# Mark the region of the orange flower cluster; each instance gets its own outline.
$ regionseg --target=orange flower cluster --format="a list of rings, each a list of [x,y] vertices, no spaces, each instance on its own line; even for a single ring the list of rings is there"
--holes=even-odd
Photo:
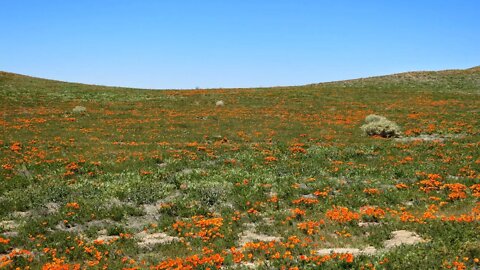
[[[251,214],[256,215],[260,213],[259,211],[252,207],[253,208],[249,208],[247,211],[248,214]]]
[[[71,176],[78,172],[80,168],[79,164],[75,162],[71,162],[65,166],[66,170],[66,173],[65,171],[64,176]]]
[[[90,258],[84,261],[85,266],[91,267],[95,267],[99,269],[104,268],[104,269],[108,268],[107,264],[103,261],[107,261],[110,254],[108,250],[101,251],[100,248],[102,248],[105,243],[101,244],[99,243],[87,244],[80,238],[75,238],[75,244],[70,247],[66,249],[66,254],[72,253],[72,250],[81,250]],[[80,269],[80,264],[71,264],[65,263],[65,257],[57,257],[57,250],[54,248],[44,248],[43,252],[46,254],[50,254],[53,260],[44,265],[42,269],[50,269],[54,270],[61,269],[65,269],[69,270],[74,269]]]
[[[278,161],[278,158],[277,158],[273,156],[268,156],[264,158],[265,163],[269,163],[273,162]]]
[[[151,269],[155,269],[159,270],[166,269],[183,269],[187,270],[194,269],[210,269],[209,266],[219,268],[223,265],[224,259],[224,255],[216,253],[214,254],[201,256],[197,255],[190,256],[185,258],[168,259],[162,262],[155,266],[151,267]]]
[[[237,182],[236,181],[235,186],[240,186],[245,185],[245,186],[249,184],[250,181],[247,179],[243,179],[243,181],[241,182]]]
[[[16,153],[20,153],[18,152],[22,150],[22,146],[21,143],[17,142],[14,143],[10,146],[10,150]]]
[[[2,167],[4,170],[13,170],[14,166],[15,165],[9,164],[3,164]]]
[[[380,191],[378,189],[374,188],[366,188],[362,191],[366,194],[371,195],[376,195],[380,194]]]
[[[307,150],[303,148],[306,145],[302,143],[295,143],[297,144],[293,144],[289,149],[292,154],[301,153],[305,154],[306,152],[307,154]]]
[[[351,233],[347,232],[349,231],[344,230],[342,231],[335,231],[335,234],[341,237],[343,237],[347,238],[352,236]]]
[[[299,219],[303,217],[301,216],[305,216],[306,212],[307,211],[297,208],[293,209],[291,209],[292,215],[288,218],[293,219]]]
[[[292,201],[292,203],[296,205],[300,204],[307,205],[311,205],[319,203],[319,200],[315,198],[307,198],[303,197]]]
[[[447,261],[444,262],[442,266],[447,269],[450,269],[463,270],[467,269],[467,265],[466,263],[470,262],[475,265],[479,265],[480,263],[480,258],[476,257],[472,258],[466,257],[461,258],[457,256],[454,261],[450,263]],[[478,267],[472,267],[472,269],[476,269]],[[463,262],[461,261],[462,259],[463,261]]]
[[[7,239],[0,237],[0,244],[9,244],[10,240],[11,239]]]
[[[326,215],[329,219],[340,223],[344,223],[352,221],[357,220],[361,217],[358,213],[351,211],[346,207],[336,207],[336,205],[333,209],[326,211]]]
[[[451,200],[455,200],[467,198],[465,190],[468,188],[464,185],[459,183],[455,183],[453,184],[446,184],[442,186],[442,189],[447,189],[451,192],[450,193],[447,197]]]
[[[400,216],[400,220],[403,222],[417,222],[421,223],[423,221],[419,218],[418,218],[409,212],[407,211],[402,211],[401,215]]]
[[[425,193],[429,193],[430,191],[437,190],[441,187],[442,183],[439,181],[442,179],[440,175],[436,174],[428,174],[427,177],[427,179],[422,180],[418,183],[422,186],[420,186],[420,190],[424,191]]]
[[[64,259],[54,258],[53,257],[53,262],[51,262],[47,263],[42,266],[42,270],[80,270],[80,264],[69,264],[65,263]]]
[[[193,216],[191,222],[178,221],[172,224],[173,229],[181,236],[195,238],[201,238],[205,242],[215,238],[222,238],[225,236],[219,232],[223,224],[223,217],[206,218],[203,216]]]
[[[426,220],[429,219],[435,219],[437,218],[436,213],[438,210],[438,206],[434,204],[431,204],[428,208],[428,210],[423,213],[422,219]]]
[[[67,208],[76,209],[80,209],[80,205],[76,202],[69,202],[71,203],[67,203],[66,206]]]
[[[313,193],[315,196],[320,197],[326,198],[330,192],[331,190],[331,188],[327,188],[329,187],[325,188],[324,187],[323,191],[318,190]]]
[[[416,216],[409,212],[403,209],[400,213],[395,210],[389,210],[389,213],[393,216],[398,216],[402,222],[412,222],[416,223],[425,224],[429,220],[440,220],[446,222],[450,222],[469,223],[473,222],[480,221],[480,202],[472,209],[470,213],[463,214],[459,215],[450,215],[452,216],[438,215],[437,213],[439,208],[442,204],[441,202],[439,205],[431,204],[425,212],[420,216]]]
[[[301,230],[305,233],[309,235],[311,235],[319,232],[319,227],[324,224],[325,224],[325,221],[323,220],[319,220],[321,221],[311,221],[301,222],[297,224],[297,228]]]
[[[400,164],[406,164],[413,161],[413,158],[409,156],[406,157],[399,161]]]
[[[146,170],[140,170],[140,174],[143,175],[151,175],[153,172]]]
[[[470,223],[476,221],[480,221],[480,216],[475,217],[475,215],[463,214],[462,215],[456,216],[446,216],[442,217],[442,221],[454,222],[463,223]]]
[[[254,253],[262,257],[266,257],[270,259],[270,260],[285,259],[293,260],[294,258],[291,251],[292,250],[299,245],[305,248],[307,244],[303,243],[302,240],[295,236],[290,236],[286,242],[276,241],[262,242],[264,241],[254,242],[246,242],[242,248],[246,253],[247,251],[246,258],[251,261],[252,261],[254,257]],[[282,252],[283,254],[279,253]]]
[[[396,184],[395,187],[398,189],[407,189],[408,187],[409,186],[403,183],[398,183],[400,184]]]
[[[364,215],[376,218],[384,218],[386,213],[385,212],[384,210],[379,207],[367,206],[363,206],[365,207],[360,208],[360,213],[362,213]]]
[[[321,256],[317,256],[313,255],[314,256],[301,255],[300,258],[301,261],[310,262],[317,264],[315,265],[320,265],[329,261],[336,260],[344,261],[344,262],[348,263],[352,263],[354,260],[354,256],[351,254],[347,253],[343,254],[333,253],[333,254]]]
[[[14,249],[14,250],[7,254],[1,257],[0,258],[0,269],[2,269],[8,266],[13,264],[13,261],[15,257],[25,257],[28,262],[32,262],[34,258],[33,254],[29,251],[28,250],[24,250]]]
[[[274,203],[278,203],[279,199],[278,196],[274,195],[270,197],[267,201],[268,202]]]
[[[266,242],[260,241],[258,242],[248,242],[244,244],[242,248],[245,250],[266,250],[275,248],[275,241]]]
[[[470,188],[472,192],[472,196],[480,198],[480,184],[475,184],[469,187]]]

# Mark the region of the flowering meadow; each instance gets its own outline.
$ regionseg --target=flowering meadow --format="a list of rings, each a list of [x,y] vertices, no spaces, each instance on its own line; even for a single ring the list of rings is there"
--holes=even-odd
[[[0,73],[1,104],[0,167],[0,269],[480,269],[480,72],[478,68],[437,72],[416,72],[364,79],[302,86],[250,89],[143,90],[94,86],[45,80],[8,73]],[[360,127],[369,114],[383,115],[401,127],[401,136],[389,138],[364,135]]]

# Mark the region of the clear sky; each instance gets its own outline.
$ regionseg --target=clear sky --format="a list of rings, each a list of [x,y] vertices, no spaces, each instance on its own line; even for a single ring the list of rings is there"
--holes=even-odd
[[[106,85],[152,88],[179,88],[246,87],[294,85],[386,74],[414,70],[434,70],[480,66],[480,1],[444,0],[325,1],[313,0],[88,0],[77,1],[57,0],[40,1],[34,0],[0,0],[0,70],[59,80]]]

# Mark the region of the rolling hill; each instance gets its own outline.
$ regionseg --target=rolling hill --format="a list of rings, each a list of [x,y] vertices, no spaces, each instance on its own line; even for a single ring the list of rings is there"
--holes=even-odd
[[[1,108],[0,165],[0,268],[29,267],[33,269],[206,269],[210,268],[239,269],[316,269],[320,267],[327,269],[428,269],[480,267],[480,66],[463,70],[409,72],[384,76],[290,87],[235,89],[154,90],[99,86],[48,80],[0,71]],[[381,115],[398,124],[400,131],[397,137],[366,136],[362,130],[366,115]]]

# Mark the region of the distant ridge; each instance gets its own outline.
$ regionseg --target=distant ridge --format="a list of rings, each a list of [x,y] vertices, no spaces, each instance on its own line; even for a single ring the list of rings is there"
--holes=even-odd
[[[334,81],[330,82],[318,83],[310,84],[313,85],[320,85],[343,84],[347,84],[357,82],[376,82],[380,83],[391,82],[393,83],[398,82],[412,81],[421,82],[433,82],[437,81],[446,80],[448,76],[466,76],[462,79],[467,79],[478,81],[480,84],[480,66],[475,66],[470,68],[464,69],[451,69],[435,71],[410,71],[398,73],[387,75],[383,75],[368,77],[353,79]]]
[[[260,87],[261,88],[295,87],[317,85],[331,84],[340,83],[340,84],[364,81],[373,81],[378,80],[382,81],[388,80],[392,80],[392,82],[406,80],[413,81],[411,80],[420,81],[430,81],[439,79],[439,76],[460,75],[467,75],[478,74],[479,78],[474,78],[480,80],[480,65],[465,69],[451,69],[435,71],[410,71],[398,73],[368,77],[326,82],[314,83],[304,85],[290,86]],[[46,82],[57,83],[68,83],[77,85],[81,85],[93,87],[101,87],[116,88],[133,89],[156,90],[195,90],[193,89],[152,89],[116,86],[109,86],[89,84],[78,82],[67,82],[58,80],[41,78],[22,74],[0,71],[0,80],[28,80],[33,81],[37,80]],[[248,88],[230,88],[233,89],[250,89]],[[258,87],[251,87],[251,89],[256,88],[260,88]],[[223,89],[230,89],[228,88],[220,88]]]

